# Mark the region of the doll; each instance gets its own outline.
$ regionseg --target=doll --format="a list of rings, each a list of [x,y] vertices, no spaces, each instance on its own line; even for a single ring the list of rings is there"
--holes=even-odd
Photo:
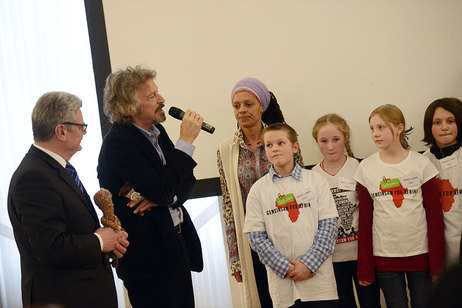
[[[101,218],[101,222],[104,227],[110,227],[117,231],[122,231],[123,229],[120,221],[114,213],[114,205],[112,201],[112,197],[110,192],[102,187],[94,196],[94,200],[97,206],[102,210],[103,214]],[[105,253],[105,262],[108,268],[110,263],[114,269],[118,264],[118,259],[113,252],[109,253]]]

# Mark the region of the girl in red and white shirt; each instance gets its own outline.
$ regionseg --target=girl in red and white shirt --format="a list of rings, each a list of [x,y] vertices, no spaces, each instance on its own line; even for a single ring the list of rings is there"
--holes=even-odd
[[[388,308],[399,307],[407,307],[406,276],[411,298],[412,307],[423,307],[433,282],[442,271],[444,264],[444,233],[443,220],[436,178],[438,171],[428,158],[416,152],[409,150],[405,134],[405,119],[400,109],[394,105],[387,104],[377,108],[368,116],[372,139],[380,151],[362,160],[353,178],[359,183],[359,229],[358,252],[358,278],[360,285],[366,286],[371,284],[376,278],[384,294]]]

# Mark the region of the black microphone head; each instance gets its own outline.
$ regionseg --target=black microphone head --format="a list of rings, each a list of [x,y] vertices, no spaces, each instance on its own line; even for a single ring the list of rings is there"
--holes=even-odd
[[[179,120],[182,120],[185,114],[184,111],[178,108],[171,106],[168,112],[169,114],[169,115]],[[208,124],[204,122],[203,121],[201,129],[211,134],[215,131],[215,128],[209,124]]]
[[[182,120],[184,116],[184,111],[178,108],[172,106],[171,108],[170,106],[169,112],[168,110],[169,115],[179,120]]]

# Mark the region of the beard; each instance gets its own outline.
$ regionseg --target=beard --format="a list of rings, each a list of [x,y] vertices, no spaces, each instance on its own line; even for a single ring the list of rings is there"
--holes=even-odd
[[[164,123],[162,122],[166,121],[166,117],[165,112],[163,112],[163,110],[162,110],[165,105],[166,104],[162,104],[156,109],[155,113],[159,115],[159,118],[154,124]],[[160,111],[162,111],[162,112],[161,114]]]

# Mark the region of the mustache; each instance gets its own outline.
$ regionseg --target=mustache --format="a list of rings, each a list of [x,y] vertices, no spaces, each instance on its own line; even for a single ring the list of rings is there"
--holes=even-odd
[[[159,111],[166,105],[162,103],[156,110],[157,113]]]

